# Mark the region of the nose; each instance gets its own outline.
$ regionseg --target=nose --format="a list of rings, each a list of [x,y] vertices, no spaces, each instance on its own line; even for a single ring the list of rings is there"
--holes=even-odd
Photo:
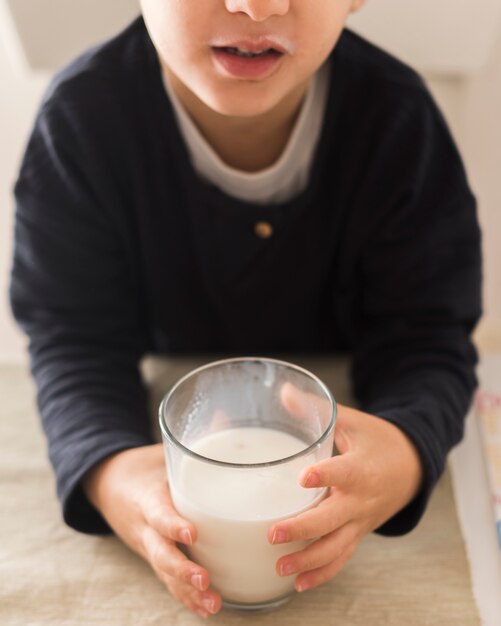
[[[261,22],[273,16],[283,16],[289,11],[290,5],[290,0],[225,0],[226,9],[231,13],[245,13],[254,21]]]

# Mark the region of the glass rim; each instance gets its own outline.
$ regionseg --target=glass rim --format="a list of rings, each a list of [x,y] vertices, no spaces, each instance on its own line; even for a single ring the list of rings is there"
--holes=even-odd
[[[283,360],[265,357],[254,357],[237,357],[213,361],[192,370],[178,380],[163,398],[159,408],[159,423],[162,434],[176,447],[189,456],[197,460],[213,465],[237,469],[256,469],[277,466],[309,454],[328,438],[332,432],[337,418],[337,403],[329,388],[314,374],[305,368]],[[301,373],[314,381],[322,390],[330,402],[332,410],[328,424],[320,436],[311,444],[302,450],[292,455],[271,461],[256,463],[236,463],[218,460],[198,454],[180,442],[173,434],[165,422],[165,414],[166,408],[173,395],[184,382],[207,369],[229,364],[249,361],[273,363]]]

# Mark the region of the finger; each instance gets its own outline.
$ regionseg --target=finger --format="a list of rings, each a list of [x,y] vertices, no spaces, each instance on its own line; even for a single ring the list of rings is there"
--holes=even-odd
[[[302,550],[285,556],[278,560],[276,566],[277,573],[281,576],[287,576],[316,569],[328,565],[340,558],[349,545],[350,545],[356,540],[358,531],[355,524],[350,522],[312,543]]]
[[[280,392],[281,402],[288,412],[295,417],[300,418],[304,418],[315,419],[319,416],[326,420],[330,418],[332,407],[330,403],[327,399],[311,393],[305,392],[301,390],[290,382],[287,382],[282,385]]]
[[[198,591],[191,586],[180,580],[171,576],[162,574],[159,577],[164,583],[175,598],[182,602],[191,609],[198,613],[215,614],[221,609],[222,603],[221,597],[216,591],[212,590]]]
[[[333,493],[315,507],[304,512],[294,517],[283,520],[272,526],[268,532],[268,539],[273,545],[296,541],[304,541],[318,538],[331,532],[343,526],[353,517],[353,506],[351,497]]]
[[[210,590],[204,592],[196,591],[190,591],[190,600],[199,610],[204,611],[210,614],[216,614],[221,610],[222,604],[221,596],[217,592]]]
[[[196,541],[197,535],[195,526],[190,522],[181,517],[177,512],[170,500],[168,486],[166,485],[166,491],[154,494],[142,503],[143,513],[146,523],[157,531],[161,535],[165,538],[188,545],[192,545]]]
[[[350,452],[325,459],[313,465],[306,467],[300,474],[299,479],[300,485],[306,488],[333,487],[346,490],[351,489],[356,485],[360,478],[361,472],[360,464],[355,462],[355,455]]]
[[[217,605],[210,594],[206,598],[200,595],[200,592],[195,592],[191,586],[168,575],[161,574],[157,576],[165,585],[173,597],[185,605],[189,609],[203,617],[207,617],[211,613],[206,606],[216,611]]]
[[[357,540],[347,547],[341,555],[334,561],[327,565],[300,575],[296,579],[294,585],[296,590],[300,592],[316,587],[334,578],[342,569],[353,555],[356,550],[358,544]]]
[[[206,617],[210,614],[215,614],[219,612],[222,606],[222,600],[220,595],[213,590],[208,590],[204,592],[198,591],[186,584],[168,576],[161,577],[161,579],[175,598],[184,603],[187,607],[201,615]]]
[[[175,579],[191,585],[194,588],[202,591],[207,589],[209,585],[209,576],[206,570],[188,559],[188,557],[179,550],[175,544],[170,542],[157,533],[155,529],[146,526],[144,530],[142,539],[146,556],[149,562],[156,573],[163,576],[167,575]]]

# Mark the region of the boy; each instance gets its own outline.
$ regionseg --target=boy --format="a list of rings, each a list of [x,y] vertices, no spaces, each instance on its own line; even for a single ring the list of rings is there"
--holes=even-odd
[[[459,157],[444,122],[420,79],[407,67],[343,28],[346,19],[364,0],[183,0],[142,0],[142,17],[111,42],[84,55],[56,78],[41,107],[16,186],[17,216],[11,299],[15,316],[28,334],[39,403],[66,523],[83,532],[114,532],[148,561],[175,597],[203,616],[219,612],[222,598],[210,586],[210,573],[188,559],[177,546],[196,542],[196,528],[174,512],[165,480],[162,450],[151,439],[138,361],[147,352],[178,354],[190,352],[225,354],[351,351],[354,391],[363,411],[340,407],[335,443],[342,454],[308,470],[301,478],[303,486],[330,485],[330,496],[315,509],[268,529],[270,543],[316,538],[305,550],[279,559],[277,573],[293,576],[300,592],[335,577],[366,533],[374,530],[389,535],[408,533],[418,522],[450,449],[462,436],[463,420],[474,386],[475,352],[469,336],[480,314],[480,238],[474,203]]]

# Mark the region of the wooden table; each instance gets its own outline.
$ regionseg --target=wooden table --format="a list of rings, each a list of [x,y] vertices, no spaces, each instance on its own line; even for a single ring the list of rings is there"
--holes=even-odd
[[[85,624],[128,626],[190,626],[204,622],[173,599],[144,562],[113,537],[93,537],[76,533],[63,525],[34,400],[34,386],[25,368],[20,366],[1,366],[0,371],[1,417],[0,491],[1,497],[0,540],[0,625],[5,626],[69,626]],[[471,589],[469,571],[455,509],[448,471],[435,490],[428,510],[418,528],[407,536],[392,539],[371,535],[364,540],[353,558],[337,578],[320,588],[296,595],[286,606],[276,612],[251,616],[225,611],[209,620],[215,625],[295,626],[323,626],[334,624],[353,626],[475,626],[480,624]],[[152,391],[152,408],[156,408],[158,399],[178,377],[205,359],[163,362],[151,360],[144,363],[144,375]],[[294,360],[302,363],[326,381],[340,401],[348,402],[347,363],[330,359]]]

